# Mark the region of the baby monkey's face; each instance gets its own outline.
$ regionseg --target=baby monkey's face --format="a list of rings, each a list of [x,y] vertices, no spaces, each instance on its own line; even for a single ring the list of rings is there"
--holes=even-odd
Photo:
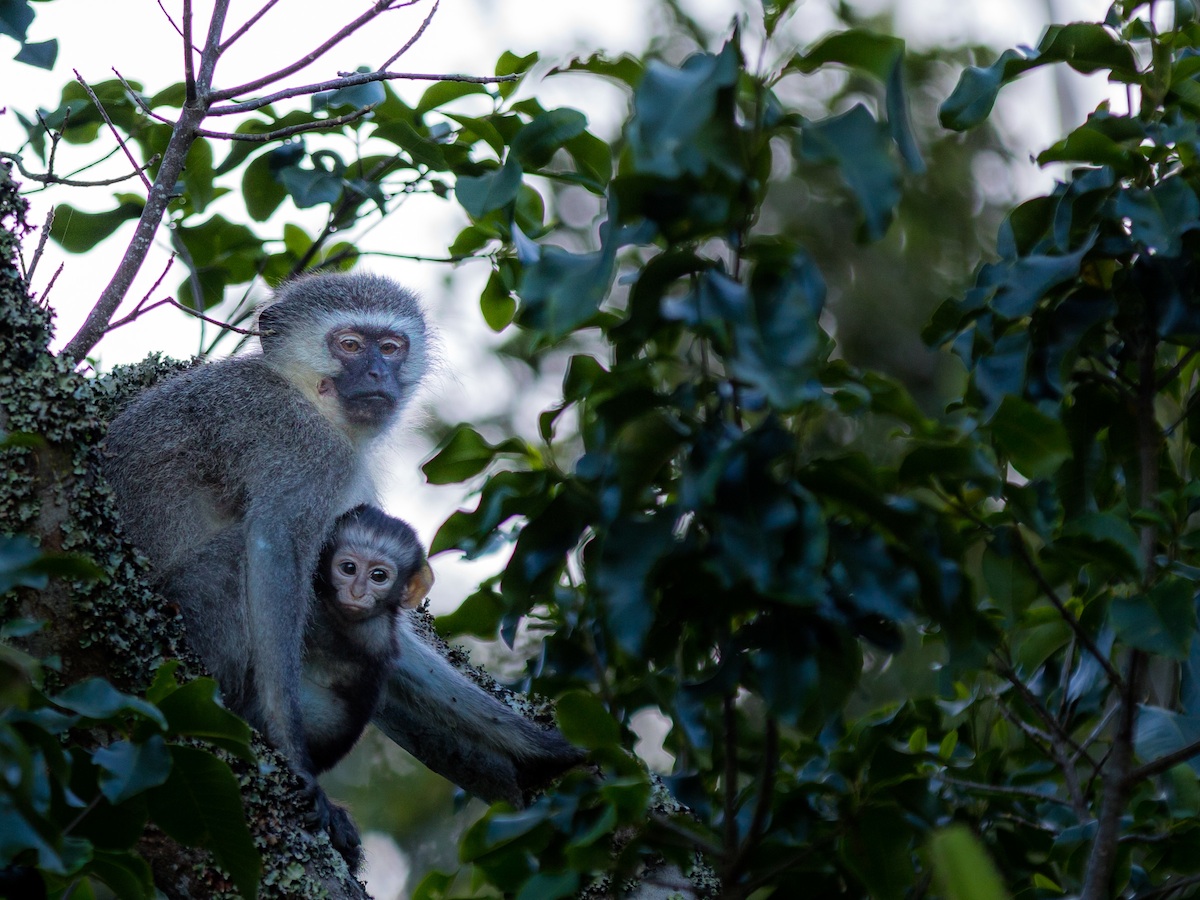
[[[397,607],[399,596],[388,602],[395,588],[398,573],[395,564],[391,561],[351,549],[344,549],[334,554],[331,564],[330,582],[333,588],[338,612],[346,618],[352,620],[361,620]]]

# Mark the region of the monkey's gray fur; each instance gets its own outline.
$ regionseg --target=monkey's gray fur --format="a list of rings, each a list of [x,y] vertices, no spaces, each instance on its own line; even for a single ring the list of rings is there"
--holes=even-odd
[[[218,680],[230,705],[257,726],[291,761],[314,797],[315,821],[328,826],[333,809],[313,779],[300,708],[301,650],[318,556],[338,514],[375,496],[364,462],[364,450],[396,421],[426,371],[428,342],[423,316],[412,294],[379,277],[338,275],[303,278],[285,285],[258,317],[263,352],[199,366],[140,395],[109,427],[106,470],[126,529],[157,569],[163,593],[183,607],[189,639]],[[213,574],[228,566],[231,543],[243,564],[241,589],[230,597]],[[358,836],[339,833],[336,819],[330,836],[342,851]]]
[[[386,435],[405,407],[428,367],[429,336],[415,297],[387,279],[368,275],[320,275],[289,282],[260,314],[261,352],[195,367],[142,394],[110,425],[106,468],[126,530],[156,567],[161,592],[183,609],[190,641],[219,682],[229,705],[257,726],[292,762],[314,798],[314,822],[329,826],[332,840],[344,854],[357,856],[357,833],[315,784],[300,704],[301,652],[320,549],[341,512],[377,500],[365,460],[368,448]],[[524,792],[579,761],[579,754],[555,732],[539,729],[470,683],[407,628],[398,629],[399,658],[376,719],[382,729],[428,765],[489,800],[501,797],[519,802]],[[217,573],[232,569],[241,573],[234,592]]]

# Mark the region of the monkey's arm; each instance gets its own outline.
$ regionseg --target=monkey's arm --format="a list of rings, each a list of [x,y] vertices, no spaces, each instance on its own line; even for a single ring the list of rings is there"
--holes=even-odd
[[[515,711],[464,675],[421,632],[420,611],[402,612],[398,624],[399,653],[380,706],[372,721],[388,736],[431,769],[488,802],[504,800],[518,807],[525,805],[528,794],[584,760],[584,753],[567,742],[558,731],[541,727]]]

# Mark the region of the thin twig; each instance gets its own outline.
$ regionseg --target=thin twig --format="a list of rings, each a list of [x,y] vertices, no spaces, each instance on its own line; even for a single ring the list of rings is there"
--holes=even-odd
[[[131,164],[140,177],[147,191],[151,190],[152,186],[150,181],[143,171],[141,166],[134,157],[103,105],[89,84],[82,78],[77,69],[73,69],[76,78],[96,107]]]
[[[338,74],[337,78],[323,82],[309,84],[283,90],[250,100],[213,107],[208,111],[211,116],[227,115],[253,111],[278,101],[298,96],[305,96],[325,91],[341,89],[379,81],[398,80],[427,81],[448,81],[464,83],[485,84],[507,83],[519,80],[519,75],[489,76],[476,76],[453,74],[375,71]]]
[[[249,18],[246,22],[221,44],[220,51],[223,55],[229,48],[229,47],[253,27],[279,0],[267,0],[264,6],[256,13]]]
[[[61,185],[77,187],[96,187],[113,185],[140,176],[145,181],[144,171],[152,163],[148,163],[131,173],[117,177],[90,181],[55,175],[51,173],[41,174],[29,171],[25,168],[17,155],[6,151],[0,151],[0,159],[7,159],[14,163],[23,177],[34,182],[49,185]]]
[[[48,297],[58,278],[64,269],[65,264],[61,262],[50,279],[46,287],[38,301],[39,305],[43,308],[49,308]]]
[[[418,41],[432,20],[439,7],[440,0],[434,0],[433,6],[417,30],[409,40],[391,57],[377,68],[380,70],[386,70]]]
[[[1171,881],[1169,880],[1160,885],[1145,892],[1136,895],[1136,900],[1151,900],[1155,898],[1172,894],[1200,883],[1200,875],[1191,875]],[[1168,880],[1172,877],[1168,875]]]
[[[172,297],[168,297],[135,311],[136,315],[131,314],[115,324],[110,326],[108,330],[123,325],[144,314],[164,305],[169,305],[197,318],[226,330],[249,336],[256,336],[260,334],[257,330],[240,328],[205,315],[180,303]]]
[[[1023,563],[1036,580],[1041,590],[1076,636],[1083,647],[1102,667],[1114,687],[1121,689],[1124,683],[1120,675],[1106,655],[1102,653],[1080,622],[1068,609],[1033,558],[1019,529],[1015,527],[1016,540],[1013,542]]]
[[[155,112],[149,106],[142,97],[140,93],[133,88],[120,72],[113,67],[112,70],[125,89],[130,98],[142,111],[147,116],[172,127],[176,126],[176,121]],[[158,155],[153,158],[157,159]]]
[[[168,21],[177,33],[182,37],[184,36],[184,32],[177,23],[176,23],[171,15],[164,5],[162,0],[158,0],[158,6]]]
[[[1048,734],[1044,735],[1043,739],[1052,743],[1055,738],[1078,752],[1081,752],[1077,742],[1067,733],[1063,727],[1044,707],[1006,662],[996,655],[996,669],[1017,691],[1025,702],[1050,730]],[[999,706],[1003,710],[1003,703]]]
[[[268,85],[273,84],[309,66],[342,41],[385,12],[414,4],[420,0],[408,0],[398,6],[392,7],[392,0],[378,0],[370,8],[345,26],[322,44],[294,62],[275,72],[234,87],[212,92],[210,99],[214,101],[225,100],[257,90]]]
[[[1053,803],[1065,806],[1072,807],[1070,801],[1051,794],[1044,794],[1034,790],[1010,786],[991,784],[960,779],[942,773],[939,778],[946,784],[972,791],[984,792],[1043,802]]]
[[[48,212],[39,237],[38,243],[30,263],[24,277],[27,284],[31,283],[39,262],[43,254],[46,243],[54,220],[56,208],[52,206]]]
[[[107,331],[111,331],[135,320],[145,312],[164,304],[165,300],[146,307],[150,297],[159,287],[172,267],[176,254],[172,254],[162,271],[152,286],[135,306],[130,314],[108,325]]]
[[[1200,351],[1200,347],[1194,346],[1187,350],[1183,356],[1155,385],[1156,393],[1161,390],[1173,380],[1182,370]]]
[[[324,130],[357,121],[372,111],[379,104],[371,104],[348,114],[333,118],[291,126],[266,133],[251,133],[217,132],[204,129],[197,129],[196,134],[203,137],[215,139],[256,143],[266,143],[308,132]]]
[[[1170,753],[1156,759],[1130,772],[1127,777],[1127,783],[1131,786],[1149,778],[1156,776],[1179,764],[1187,761],[1200,754],[1200,741],[1196,741]]]
[[[739,841],[736,812],[737,789],[737,724],[735,700],[733,694],[727,694],[723,700],[723,719],[725,746],[724,775],[724,855],[728,864],[732,864],[736,856]]]

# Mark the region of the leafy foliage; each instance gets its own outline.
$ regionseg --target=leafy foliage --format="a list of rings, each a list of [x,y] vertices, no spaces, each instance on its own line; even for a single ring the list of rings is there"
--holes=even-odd
[[[631,118],[610,147],[574,108],[546,109],[510,84],[436,83],[412,106],[379,81],[317,95],[308,110],[261,107],[236,127],[259,136],[372,107],[333,138],[237,143],[221,160],[216,137],[195,142],[172,217],[190,275],[179,296],[200,310],[257,277],[354,264],[358,250],[334,236],[389,211],[415,190],[455,199],[470,218],[448,252],[490,260],[481,313],[534,366],[564,358],[561,399],[539,417],[537,438],[488,439],[479,423],[455,426],[423,469],[431,483],[467,482],[478,499],[442,524],[430,552],[509,553],[507,565],[440,623],[448,633],[515,638],[524,622],[546,636],[528,680],[556,700],[563,733],[590,751],[598,769],[575,772],[526,811],[494,806],[462,839],[462,872],[429,874],[412,896],[553,898],[601,888],[663,862],[716,877],[724,897],[939,895],[983,900],[1013,894],[1150,897],[1195,886],[1200,796],[1200,697],[1197,604],[1197,273],[1200,225],[1200,27],[1182,2],[1169,28],[1146,3],[1115,2],[1105,22],[1052,26],[1039,43],[966,70],[939,110],[946,128],[979,129],[1004,86],[1042,65],[1105,73],[1130,104],[1106,103],[1038,159],[1070,166],[1054,189],[1011,210],[970,286],[934,311],[924,337],[961,360],[966,384],[944,415],[931,415],[900,381],[850,362],[839,343],[840,250],[852,237],[886,246],[904,224],[918,178],[935,184],[947,157],[918,127],[907,86],[924,61],[897,38],[854,24],[766,70],[748,66],[741,35],[681,60],[581,57],[551,71],[608,79],[628,88]],[[217,776],[213,760],[173,743],[191,733],[237,751],[227,724],[190,684],[136,707],[117,697],[91,711],[127,725],[123,739],[79,759],[76,796],[174,821],[160,801],[177,785]],[[165,144],[164,126],[142,111],[179,108],[178,87],[134,102],[118,83],[93,86],[116,124],[148,159]],[[85,860],[54,819],[44,840],[12,849],[47,872],[111,873],[131,845],[96,845]],[[214,789],[176,837],[210,844],[232,872],[249,867],[228,797]],[[66,249],[86,250],[141,210],[139,197],[118,194],[107,213],[60,210],[53,235]],[[74,84],[44,117],[69,142],[93,141],[102,123]],[[590,244],[554,218],[559,192],[582,189],[601,212]],[[793,81],[835,66],[847,84],[824,115],[798,103]],[[665,724],[661,780],[633,752],[645,715]],[[32,585],[31,545],[0,545],[0,579]],[[288,205],[328,210],[321,234],[267,224]],[[238,177],[248,222],[231,221],[208,208]],[[85,713],[25,686],[17,712]],[[793,3],[763,3],[764,31],[773,36]],[[505,54],[495,72],[525,76],[537,59]],[[797,184],[807,190],[804,228],[785,215]],[[923,276],[934,253],[929,242],[902,261]],[[30,151],[47,157],[44,133],[30,126]],[[883,274],[877,317],[894,314]],[[15,745],[24,752],[47,741],[36,733]]]
[[[99,677],[77,683],[54,695],[41,687],[45,663],[0,642],[0,764],[8,775],[0,785],[0,870],[9,878],[44,879],[45,889],[54,892],[90,880],[107,885],[121,897],[148,898],[156,896],[149,867],[135,847],[149,821],[183,844],[208,847],[230,874],[244,897],[256,897],[261,863],[243,818],[237,780],[227,764],[209,752],[190,745],[190,739],[204,738],[252,761],[249,727],[216,703],[214,682],[203,678],[180,687],[173,678],[174,663],[163,666],[147,700],[119,692]],[[69,731],[104,727],[114,738],[90,749],[80,741],[64,747],[61,740]],[[5,624],[0,639],[7,641],[37,629],[37,624],[15,620]]]

